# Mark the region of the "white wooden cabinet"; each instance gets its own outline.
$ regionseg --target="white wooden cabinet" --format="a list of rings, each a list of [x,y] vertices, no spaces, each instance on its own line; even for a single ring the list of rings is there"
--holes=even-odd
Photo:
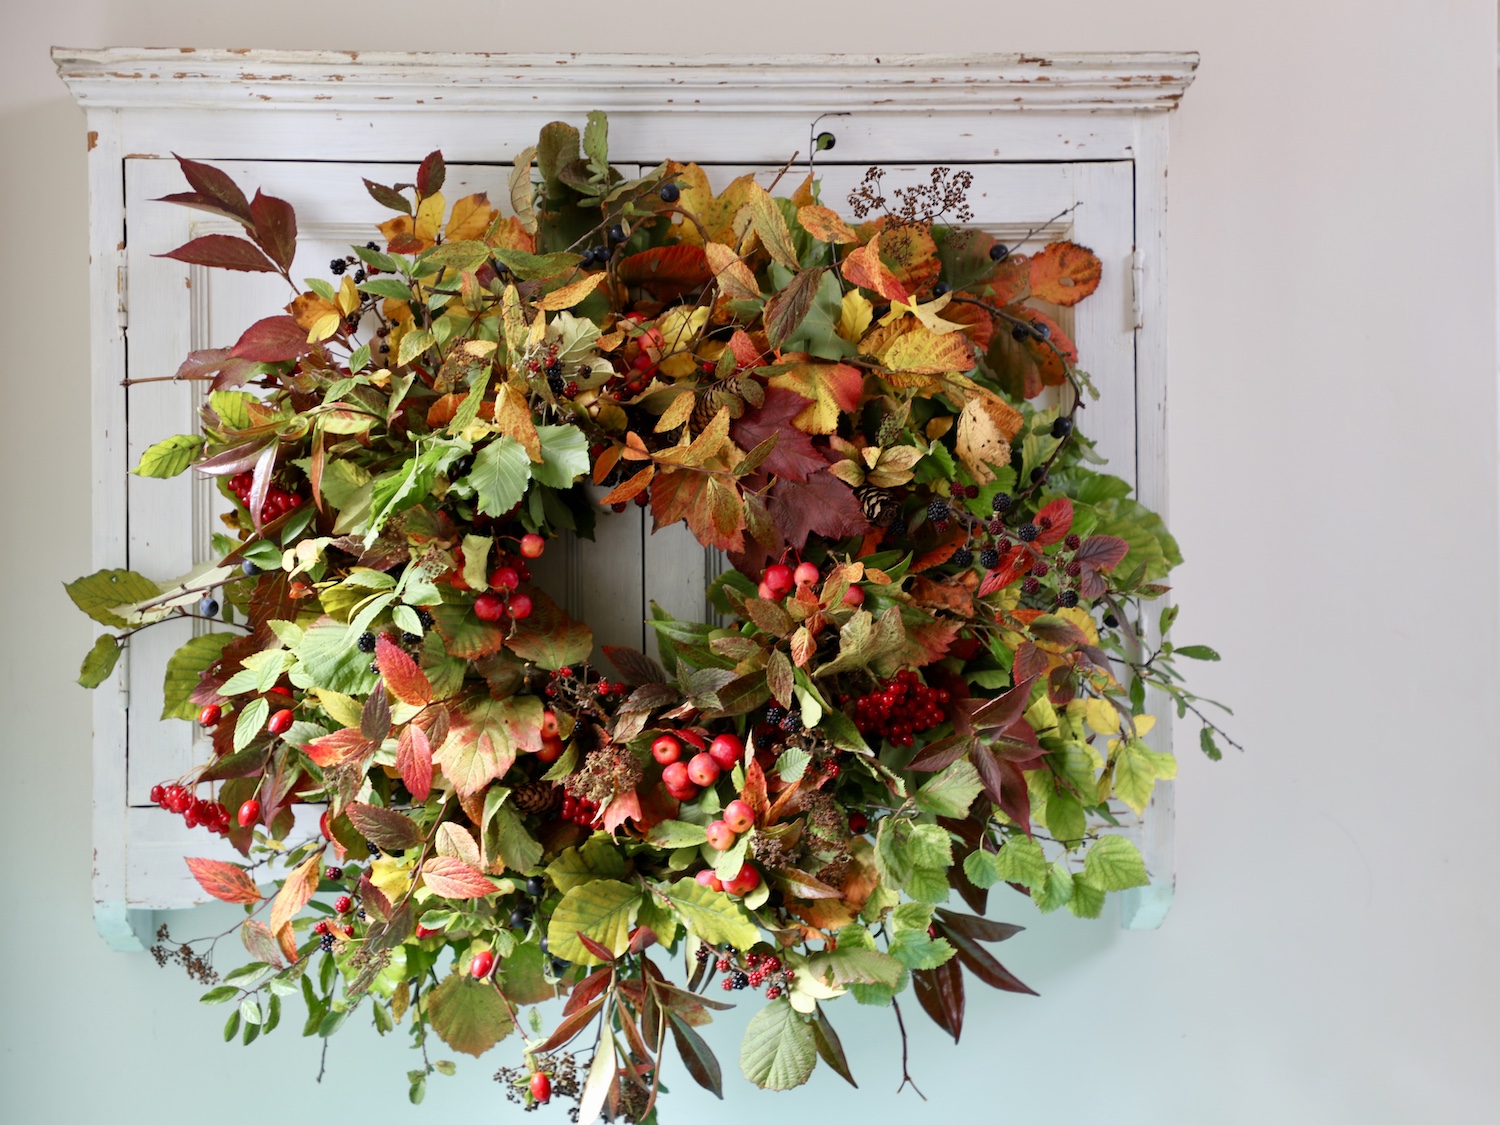
[[[770,179],[799,149],[805,162],[815,117],[838,143],[818,159],[824,201],[838,209],[871,163],[887,168],[888,186],[923,180],[934,163],[972,172],[974,222],[1012,245],[1033,229],[1038,240],[1067,236],[1094,249],[1105,266],[1100,289],[1063,318],[1104,398],[1085,413],[1083,428],[1146,504],[1166,513],[1165,198],[1167,114],[1191,81],[1196,55],[800,57],[692,60],[642,56],[358,55],[353,53],[58,49],[58,69],[88,113],[91,211],[95,567],[126,566],[157,578],[182,573],[206,557],[217,496],[188,475],[168,481],[126,478],[141,449],[164,436],[193,430],[199,388],[168,381],[122,386],[123,379],[170,375],[189,350],[231,344],[244,324],[276,311],[290,297],[279,278],[203,270],[153,256],[225,224],[211,216],[151,200],[184,188],[172,152],[221,165],[248,191],[257,187],[294,203],[301,231],[294,276],[325,276],[329,259],[374,236],[374,223],[389,216],[362,190],[361,175],[384,182],[405,178],[426,152],[441,147],[448,161],[448,197],[483,190],[502,207],[509,161],[547,121],[607,110],[614,163],[647,167],[666,157],[703,164],[717,186],[748,170]],[[128,659],[94,698],[94,891],[99,929],[115,948],[140,949],[154,910],[192,905],[203,897],[181,860],[187,854],[216,854],[216,841],[148,803],[150,785],[180,773],[210,752],[188,723],[159,722],[162,668],[192,624],[183,622],[148,631],[132,641]],[[541,579],[606,642],[655,648],[644,622],[652,599],[680,617],[706,615],[705,585],[723,563],[679,527],[651,535],[649,519],[634,508],[601,516],[596,538],[549,553]],[[1123,896],[1123,921],[1140,929],[1161,924],[1172,894],[1172,784],[1162,783],[1142,822],[1131,826],[1145,852],[1153,884]],[[1171,725],[1164,717],[1152,739],[1165,749]]]

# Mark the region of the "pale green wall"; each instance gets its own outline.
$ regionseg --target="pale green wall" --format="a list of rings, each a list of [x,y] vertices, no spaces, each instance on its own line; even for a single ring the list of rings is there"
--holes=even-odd
[[[1233,6],[1196,0],[953,0],[943,5],[758,0],[755,4],[310,4],[303,0],[57,0],[6,4],[0,88],[0,242],[5,254],[0,342],[0,717],[0,897],[8,924],[0,928],[0,1120],[19,1123],[323,1120],[429,1121],[500,1118],[490,1058],[435,1086],[420,1112],[404,1107],[405,1049],[362,1032],[337,1037],[321,1088],[311,1044],[283,1032],[247,1051],[218,1043],[222,1012],[201,1009],[182,975],[106,950],[90,928],[88,709],[71,680],[89,634],[58,582],[88,569],[84,126],[45,55],[49,44],[509,50],[1201,50],[1204,66],[1173,124],[1171,243],[1173,526],[1190,560],[1179,581],[1183,639],[1208,640],[1228,655],[1198,679],[1207,693],[1235,700],[1249,754],[1212,766],[1185,752],[1179,794],[1180,898],[1161,933],[1130,933],[1065,917],[1038,921],[1019,898],[1008,916],[1035,925],[1002,951],[1042,999],[984,996],[955,1052],[913,1011],[915,1067],[932,1103],[893,1098],[898,1062],[888,1014],[841,1004],[834,1010],[864,1088],[852,1096],[824,1072],[798,1096],[759,1095],[725,1110],[684,1086],[667,1121],[725,1122],[772,1110],[881,1124],[905,1118],[1236,1125],[1493,1121],[1500,984],[1491,959],[1500,929],[1490,888],[1497,742],[1495,291],[1495,10],[1488,0],[1270,0]]]

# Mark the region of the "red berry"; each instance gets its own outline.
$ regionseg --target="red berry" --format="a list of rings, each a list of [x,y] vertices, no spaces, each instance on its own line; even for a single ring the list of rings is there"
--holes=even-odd
[[[743,741],[735,734],[722,734],[717,736],[709,746],[708,752],[715,762],[723,770],[729,770],[740,761],[744,751]]]
[[[761,880],[758,870],[752,865],[747,863],[735,878],[724,884],[725,891],[731,894],[743,896],[749,893],[759,886]]]
[[[238,811],[238,822],[241,827],[248,827],[260,820],[261,808],[259,801],[253,798],[244,802]]]
[[[556,712],[549,709],[543,712],[541,727],[541,731],[544,737],[557,737],[560,729]]]
[[[794,573],[791,568],[783,564],[773,564],[764,571],[762,578],[763,583],[772,591],[775,597],[781,597],[791,592],[795,586]]]
[[[529,1086],[531,1096],[539,1103],[546,1104],[550,1099],[552,1088],[550,1077],[544,1072],[537,1072],[532,1075]]]
[[[706,833],[707,841],[710,847],[718,851],[726,851],[733,847],[735,842],[735,833],[724,820],[716,820],[706,827]]]
[[[333,841],[330,822],[330,814],[327,810],[321,814],[319,824],[320,832],[326,840]]]
[[[853,606],[860,606],[866,598],[862,587],[858,585],[850,585],[844,595],[842,601],[844,605]]]
[[[293,723],[294,715],[292,709],[282,709],[272,714],[267,724],[267,730],[273,734],[281,734],[286,732]]]
[[[667,765],[663,771],[663,780],[668,789],[679,791],[692,787],[693,783],[689,773],[688,764],[677,761]]]
[[[162,785],[158,784],[152,787],[149,794],[149,798],[153,804],[160,806],[164,805],[166,792]]]
[[[418,923],[415,929],[415,935],[419,940],[439,934],[442,931],[438,929],[430,929]]]
[[[347,895],[341,895],[336,900],[334,905],[337,912],[341,914],[347,913],[352,909],[353,901],[351,897]]]
[[[529,595],[519,593],[512,596],[508,604],[508,613],[512,619],[519,620],[529,617],[533,609],[533,602]]]
[[[715,891],[723,891],[723,884],[717,877],[712,869],[705,869],[695,874],[695,880],[697,883]]]
[[[816,584],[820,576],[819,568],[811,562],[801,562],[794,571],[794,580],[797,586]]]
[[[667,766],[679,761],[681,751],[681,743],[674,737],[670,735],[662,735],[653,741],[651,748],[653,756],[658,763]]]
[[[540,534],[530,533],[523,536],[520,542],[520,552],[525,558],[534,559],[542,555],[545,549],[545,540]]]
[[[217,704],[211,703],[204,706],[199,712],[198,721],[202,727],[211,728],[219,723],[222,713],[222,708]]]
[[[778,596],[775,592],[765,581],[761,581],[758,585],[757,590],[757,596],[764,600],[777,600]]]
[[[508,591],[514,591],[519,585],[521,580],[518,572],[514,567],[503,566],[496,569],[490,576],[489,583],[493,588]]]
[[[491,622],[497,621],[505,614],[505,600],[499,595],[491,592],[478,595],[473,606],[476,616],[484,621]]]
[[[338,866],[328,866],[324,872],[324,878],[329,881],[339,881],[343,875],[343,869]]]
[[[277,694],[289,698],[293,698],[293,693],[291,689],[284,686],[277,685],[269,689],[269,693]]]
[[[707,753],[699,753],[692,758],[687,767],[688,778],[695,784],[704,787],[712,785],[718,778],[721,772],[721,768],[715,760]]]
[[[542,748],[537,753],[537,759],[544,764],[549,764],[557,760],[562,754],[564,750],[564,744],[560,738],[544,735],[542,739]]]
[[[855,812],[850,814],[848,819],[850,832],[856,834],[861,834],[868,828],[868,817],[864,814],[860,812]]]
[[[737,799],[730,802],[723,812],[724,822],[733,833],[741,833],[746,831],[754,825],[755,817],[754,812],[750,806],[742,800]]]

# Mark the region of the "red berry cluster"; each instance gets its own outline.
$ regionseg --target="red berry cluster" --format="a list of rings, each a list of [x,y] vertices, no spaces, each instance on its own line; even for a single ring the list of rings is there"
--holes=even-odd
[[[698,949],[697,958],[701,963],[713,960],[716,971],[725,974],[721,986],[724,991],[742,990],[746,988],[757,989],[766,986],[765,995],[768,1000],[775,1000],[781,997],[795,978],[794,970],[784,968],[779,958],[773,954],[747,953],[741,959],[734,949],[725,948],[716,952],[707,945]]]
[[[564,821],[572,823],[581,827],[594,827],[601,823],[600,806],[595,802],[569,794],[564,797],[559,817]]]
[[[259,516],[262,523],[267,523],[301,506],[303,502],[302,496],[296,493],[289,492],[273,482],[268,490]],[[253,473],[249,470],[233,476],[229,483],[229,488],[247,508],[253,483]]]
[[[949,693],[943,689],[934,689],[920,682],[914,669],[903,669],[879,688],[853,701],[855,724],[862,735],[885,737],[898,746],[912,746],[914,735],[938,726],[946,718],[942,705],[949,701]]]
[[[221,802],[205,800],[195,796],[186,788],[178,784],[152,786],[149,798],[161,808],[183,816],[188,828],[204,827],[219,836],[227,836],[230,824],[230,815],[228,810]]]

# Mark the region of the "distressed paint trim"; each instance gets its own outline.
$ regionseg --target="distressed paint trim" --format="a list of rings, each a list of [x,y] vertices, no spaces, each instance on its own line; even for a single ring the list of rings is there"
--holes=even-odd
[[[928,55],[721,55],[418,53],[139,48],[78,49],[58,47],[51,53],[61,76],[83,106],[220,108],[262,104],[285,108],[397,111],[420,105],[449,110],[492,112],[546,105],[557,113],[574,112],[608,104],[613,112],[718,110],[753,113],[814,103],[825,112],[879,109],[916,112],[1040,110],[1089,113],[1173,110],[1195,76],[1197,53],[1116,53]]]

